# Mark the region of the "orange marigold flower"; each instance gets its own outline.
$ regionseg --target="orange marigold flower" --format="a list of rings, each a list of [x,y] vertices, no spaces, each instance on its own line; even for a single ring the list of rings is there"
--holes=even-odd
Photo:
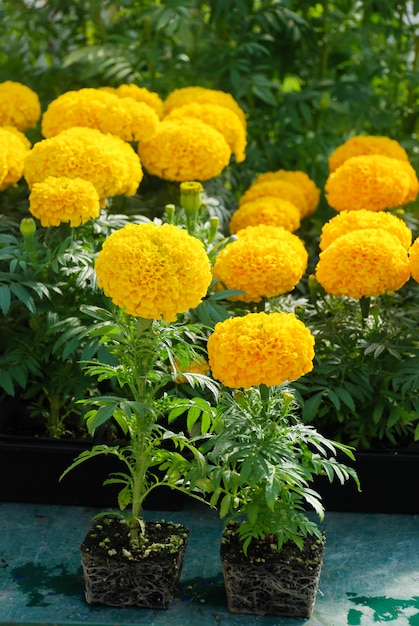
[[[406,283],[410,276],[408,252],[397,237],[382,228],[355,230],[336,238],[320,255],[316,270],[316,278],[326,292],[338,296],[347,296],[357,299],[364,297],[378,296],[388,291],[395,291],[399,289]]]
[[[258,225],[245,228],[237,233],[238,239],[226,245],[219,254],[213,268],[213,276],[228,289],[241,290],[245,293],[230,297],[231,300],[238,300],[246,302],[260,302],[264,297],[269,298],[291,291],[300,280],[306,270],[308,258],[308,254],[301,240],[295,235],[281,227]]]
[[[181,117],[199,119],[219,131],[224,137],[238,163],[245,161],[246,137],[246,132],[238,116],[230,109],[219,105],[208,103],[198,103],[194,102],[173,109],[165,118],[165,120],[176,119]]]
[[[273,196],[287,200],[293,203],[300,210],[300,216],[307,215],[308,209],[308,203],[301,189],[293,183],[285,180],[273,180],[269,181],[252,184],[241,197],[239,201],[239,206],[248,202],[267,196]]]
[[[410,201],[412,181],[404,162],[390,157],[379,155],[354,156],[346,160],[339,168],[329,175],[325,185],[326,197],[329,205],[337,211],[367,209],[373,211],[378,211],[403,205]]]
[[[58,177],[65,176],[69,178],[80,178],[90,181],[95,187],[101,199],[101,206],[106,197],[118,195],[130,196],[135,194],[143,176],[140,160],[131,146],[118,137],[110,134],[105,135],[96,129],[81,127],[74,127],[61,132],[55,136],[36,143],[25,159],[24,175],[30,188],[37,182],[41,182],[48,176]]]
[[[320,199],[320,190],[315,183],[305,172],[297,170],[286,170],[280,169],[280,170],[262,173],[255,180],[252,185],[258,184],[275,180],[284,180],[293,184],[300,188],[306,198],[307,204],[307,212],[300,214],[302,218],[312,214],[317,209]]]
[[[419,282],[419,237],[415,239],[409,251],[409,265],[412,277],[416,282]]]
[[[77,91],[69,91],[62,94],[50,103],[42,118],[42,133],[44,137],[49,138],[56,135],[62,131],[75,126],[82,127],[94,128],[106,133],[116,135],[125,141],[136,141],[148,139],[154,134],[159,123],[158,115],[153,108],[143,102],[138,102],[132,98],[127,97],[121,98],[114,94],[104,90],[91,88],[84,88]]]
[[[268,314],[263,313],[251,313],[244,316],[231,318],[216,324],[214,331],[208,339],[208,354],[213,377],[229,387],[246,389],[263,384],[269,386],[281,385],[285,382],[296,380],[313,369],[314,339],[308,328],[292,313],[277,312]]]
[[[196,86],[188,86],[190,87],[179,88],[172,91],[164,101],[164,111],[166,115],[175,108],[194,102],[201,103],[209,103],[219,105],[231,109],[240,119],[245,129],[247,125],[245,113],[231,94],[222,91]]]
[[[76,227],[92,218],[99,217],[100,207],[99,195],[91,182],[80,178],[71,179],[66,177],[47,177],[44,181],[33,185],[29,198],[29,211],[40,220],[42,227],[57,226],[62,222],[70,222],[70,226]]]
[[[25,159],[30,150],[31,144],[24,134],[12,126],[0,127],[0,151],[3,157],[0,164],[0,192],[19,181],[23,175]]]
[[[177,314],[197,306],[206,294],[212,278],[209,259],[201,242],[176,226],[167,224],[160,226],[152,223],[129,224],[111,234],[105,242],[95,264],[99,285],[117,306],[125,308],[128,314],[148,319],[162,319],[167,322],[175,321]]]
[[[39,97],[32,89],[21,83],[8,80],[4,82],[0,83],[0,126],[13,126],[20,131],[24,131],[35,126],[41,114],[41,107]]]
[[[273,196],[266,196],[242,204],[232,215],[229,225],[230,234],[234,234],[238,231],[250,226],[255,226],[260,224],[264,224],[270,226],[280,226],[291,232],[293,232],[299,228],[301,221],[299,209],[291,202],[287,200]]]
[[[149,173],[166,180],[182,182],[191,180],[204,181],[217,176],[230,162],[231,152],[229,146],[220,132],[200,120],[192,118],[180,118],[175,120],[163,120],[154,136],[148,141],[139,142],[138,152],[145,168]]]
[[[384,136],[362,135],[358,135],[349,139],[335,149],[329,157],[328,161],[330,173],[334,171],[344,163],[349,158],[356,156],[369,155],[373,154],[386,156],[398,159],[404,161],[409,161],[408,156],[405,149],[397,141]]]
[[[390,213],[384,212],[375,212],[364,209],[356,211],[343,211],[324,224],[321,231],[320,240],[320,249],[324,250],[337,238],[355,230],[378,228],[384,229],[398,238],[405,249],[410,248],[412,241],[412,232],[402,219]]]

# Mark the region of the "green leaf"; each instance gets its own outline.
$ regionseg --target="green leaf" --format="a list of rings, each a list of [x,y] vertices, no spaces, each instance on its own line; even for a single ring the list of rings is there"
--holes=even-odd
[[[10,289],[14,294],[28,309],[32,313],[36,313],[36,307],[34,301],[32,297],[26,288],[21,285],[17,283],[12,283]]]
[[[11,376],[7,370],[1,370],[0,373],[0,387],[4,389],[4,390],[8,395],[13,396],[15,395],[15,391],[12,377]]]
[[[9,287],[6,285],[4,285],[0,287],[0,307],[4,315],[7,315],[9,311],[11,302],[11,295]]]
[[[221,501],[220,508],[220,517],[222,518],[226,516],[229,513],[231,504],[232,498],[229,494],[224,495],[224,496]]]

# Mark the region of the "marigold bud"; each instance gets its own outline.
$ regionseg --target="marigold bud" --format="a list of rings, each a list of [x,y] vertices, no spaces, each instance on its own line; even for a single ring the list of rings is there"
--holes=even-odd
[[[36,230],[36,224],[34,219],[32,218],[23,218],[20,223],[20,231],[22,234],[25,240],[32,239],[35,234]]]

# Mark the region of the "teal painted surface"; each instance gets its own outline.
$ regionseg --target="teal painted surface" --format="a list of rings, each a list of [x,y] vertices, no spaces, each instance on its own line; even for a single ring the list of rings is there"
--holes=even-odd
[[[148,511],[145,516],[149,519],[171,519],[188,525],[191,531],[178,595],[168,611],[92,606],[85,603],[81,573],[79,547],[96,510],[74,507],[2,503],[0,507],[0,624],[28,624],[87,625],[196,626],[363,626],[387,623],[391,626],[419,626],[419,516],[374,514],[328,513],[323,526],[326,531],[326,550],[319,591],[313,616],[309,620],[229,614],[226,605],[219,553],[222,525],[214,511],[189,503],[183,511],[165,513]]]

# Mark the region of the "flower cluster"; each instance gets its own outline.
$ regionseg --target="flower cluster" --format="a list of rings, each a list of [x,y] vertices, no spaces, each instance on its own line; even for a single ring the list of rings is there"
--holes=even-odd
[[[13,126],[20,131],[24,131],[35,126],[41,114],[41,107],[38,95],[32,89],[21,83],[8,80],[4,82],[0,83],[0,126]]]
[[[31,144],[24,134],[12,126],[0,127],[0,151],[1,155],[0,166],[0,191],[2,191],[20,180],[23,175],[25,159],[31,148]]]
[[[395,291],[401,288],[410,278],[410,273],[408,252],[397,237],[382,228],[367,228],[350,232],[338,237],[324,250],[320,254],[319,261],[316,268],[316,278],[327,293],[337,296],[347,296],[357,299],[364,297],[378,296],[389,291]]]
[[[404,248],[408,249],[411,245],[412,241],[412,232],[402,219],[388,212],[374,212],[363,209],[356,211],[343,211],[335,216],[322,226],[320,238],[320,249],[324,250],[335,240],[339,237],[355,230],[377,228],[383,229],[395,236],[399,239]]]
[[[349,139],[335,149],[330,155],[328,161],[329,171],[333,172],[345,162],[349,158],[356,156],[368,155],[373,154],[386,156],[404,161],[409,161],[406,150],[395,140],[384,136],[362,135],[358,135]]]
[[[293,183],[283,179],[277,179],[264,182],[254,183],[244,192],[239,201],[239,206],[247,202],[262,198],[266,196],[273,196],[288,200],[296,206],[300,212],[300,216],[307,215],[308,213],[308,202],[302,190]]]
[[[110,133],[119,137],[125,141],[136,141],[149,139],[156,132],[159,122],[159,117],[155,110],[146,103],[137,101],[130,97],[119,97],[115,94],[104,90],[89,88],[85,88],[77,91],[69,91],[62,94],[50,103],[43,115],[41,127],[43,136],[47,138],[53,137],[62,131],[72,127],[85,127],[98,129],[104,133]]]
[[[142,224],[129,224],[111,234],[105,242],[95,264],[99,285],[118,307],[125,308],[127,314],[148,319],[162,319],[167,322],[175,321],[178,314],[198,305],[206,294],[212,279],[209,260],[202,243],[183,230],[173,225],[156,226],[153,222]]]
[[[161,121],[158,130],[150,140],[141,142],[138,147],[138,152],[144,167],[149,173],[165,180],[181,182],[192,180],[205,181],[218,175],[230,162],[231,152],[229,146],[221,133],[212,127],[198,119],[179,117],[181,118]]]
[[[373,211],[378,211],[403,205],[411,201],[416,197],[419,187],[416,174],[409,163],[391,157],[374,154],[350,157],[328,177],[325,188],[327,201],[336,211],[365,209]]]
[[[144,87],[139,87],[138,85],[131,83],[133,84],[122,84],[115,88],[107,87],[102,87],[98,89],[107,91],[116,95],[121,98],[131,98],[138,102],[142,102],[154,109],[160,120],[164,115],[163,102],[158,93],[151,91]]]
[[[291,201],[273,196],[265,196],[242,204],[232,215],[229,224],[230,233],[234,234],[238,231],[250,226],[255,226],[262,224],[269,226],[280,226],[291,232],[295,231],[300,227],[301,221],[299,210]]]
[[[214,128],[222,134],[230,148],[231,152],[235,155],[235,158],[238,163],[245,161],[246,137],[246,131],[237,114],[230,109],[219,105],[208,103],[198,103],[195,102],[174,108],[164,119],[166,120],[182,118],[198,119]]]
[[[230,300],[238,300],[246,302],[259,302],[264,298],[277,296],[292,290],[301,279],[307,267],[308,254],[301,240],[295,235],[281,227],[258,225],[245,228],[237,233],[238,239],[226,245],[224,249],[219,253],[213,268],[213,276],[228,289],[244,291],[244,293],[232,296]]]
[[[300,211],[301,219],[314,213],[318,206],[320,199],[320,190],[315,183],[305,172],[298,170],[285,170],[281,169],[276,171],[264,172],[258,176],[252,184],[255,185],[271,181],[279,180],[283,180],[293,184],[301,190],[306,200],[306,207],[303,207]]]
[[[287,381],[295,380],[312,370],[314,354],[314,338],[306,326],[292,313],[274,313],[268,314],[263,313],[251,313],[241,317],[230,318],[216,324],[214,331],[208,339],[208,348],[209,362],[213,376],[227,387],[246,389],[263,384],[269,386],[280,385]]]
[[[105,135],[96,129],[80,127],[74,127],[61,132],[55,136],[36,143],[25,159],[24,174],[30,188],[37,182],[41,182],[49,176],[58,177],[80,178],[90,181],[96,189],[103,205],[105,197],[119,195],[125,195],[129,196],[135,194],[143,176],[140,160],[131,146],[115,135]]]
[[[99,216],[100,208],[100,200],[96,189],[91,182],[78,178],[71,179],[66,177],[47,177],[43,182],[35,183],[32,188],[29,198],[29,211],[40,220],[42,227],[57,226],[62,222],[70,222],[70,226],[75,227]]]
[[[188,86],[190,87],[179,88],[172,91],[164,101],[164,110],[165,116],[174,109],[193,102],[200,103],[207,103],[221,106],[231,110],[238,116],[241,121],[244,128],[247,128],[246,116],[243,110],[238,104],[231,94],[222,91],[196,86]]]

